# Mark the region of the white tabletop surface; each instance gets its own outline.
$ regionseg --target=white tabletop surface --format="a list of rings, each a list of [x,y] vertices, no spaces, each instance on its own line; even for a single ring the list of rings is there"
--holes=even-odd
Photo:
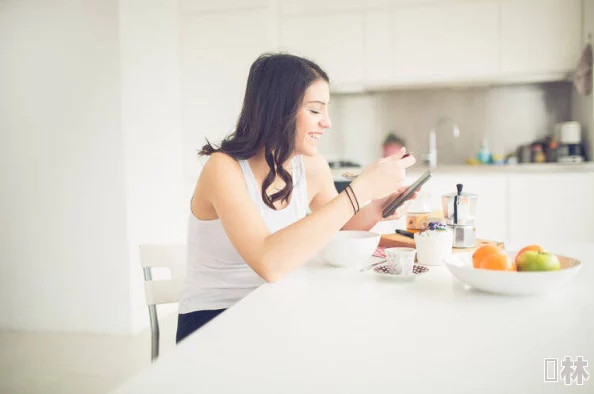
[[[590,363],[586,371],[594,375],[594,244],[543,245],[553,252],[577,258],[584,263],[581,271],[567,286],[549,295],[534,297],[517,297],[493,295],[468,288],[452,276],[445,267],[434,267],[411,282],[401,283],[379,277],[371,271],[333,268],[315,260],[276,283],[264,285],[188,338],[173,350],[119,388],[117,393],[335,393],[505,393],[594,392],[594,376],[582,385],[544,382],[544,358],[582,357]],[[508,245],[509,250],[519,245]]]

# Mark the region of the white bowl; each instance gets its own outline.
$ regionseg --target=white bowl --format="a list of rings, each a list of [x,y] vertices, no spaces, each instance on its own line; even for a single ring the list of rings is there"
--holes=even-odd
[[[561,265],[561,269],[557,271],[532,272],[502,271],[482,269],[475,269],[472,264],[472,252],[456,253],[444,260],[444,264],[447,268],[457,279],[470,286],[483,291],[500,294],[511,295],[537,295],[549,293],[561,287],[577,274],[581,267],[580,261],[566,256],[557,255]],[[513,260],[518,251],[505,251],[509,258]]]
[[[378,246],[381,236],[379,233],[364,231],[343,230],[338,232],[326,246],[320,251],[320,255],[323,260],[336,267],[355,267],[364,263],[371,258]]]

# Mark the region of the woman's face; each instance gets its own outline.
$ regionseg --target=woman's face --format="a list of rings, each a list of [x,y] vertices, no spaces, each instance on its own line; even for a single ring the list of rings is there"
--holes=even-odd
[[[303,102],[296,118],[296,130],[295,153],[307,156],[312,156],[317,152],[317,148],[321,137],[327,128],[328,129],[332,126],[328,115],[329,89],[328,83],[321,79],[311,84],[307,89],[304,96]]]

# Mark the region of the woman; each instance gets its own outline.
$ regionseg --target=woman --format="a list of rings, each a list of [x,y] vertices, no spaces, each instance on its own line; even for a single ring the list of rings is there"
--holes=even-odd
[[[381,219],[381,213],[387,202],[402,185],[406,169],[416,161],[412,156],[403,158],[404,149],[365,168],[346,190],[338,194],[327,162],[317,151],[320,138],[331,126],[328,114],[329,92],[329,78],[319,66],[309,60],[286,54],[267,54],[258,58],[250,68],[243,106],[235,132],[215,148],[208,142],[199,153],[209,156],[199,178],[192,198],[188,232],[188,262],[186,282],[180,301],[177,338],[178,342],[265,282],[275,281],[309,260],[341,229],[369,230]],[[312,213],[306,216],[308,205]]]

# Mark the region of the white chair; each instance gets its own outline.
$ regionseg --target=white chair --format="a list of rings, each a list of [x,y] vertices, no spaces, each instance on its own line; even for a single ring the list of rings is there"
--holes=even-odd
[[[143,244],[139,246],[140,260],[144,275],[144,283],[146,300],[149,312],[151,332],[151,360],[155,361],[159,354],[159,325],[156,305],[179,302],[183,281],[185,275],[186,259],[186,244]],[[162,267],[168,268],[171,274],[171,279],[152,279],[152,268]]]

